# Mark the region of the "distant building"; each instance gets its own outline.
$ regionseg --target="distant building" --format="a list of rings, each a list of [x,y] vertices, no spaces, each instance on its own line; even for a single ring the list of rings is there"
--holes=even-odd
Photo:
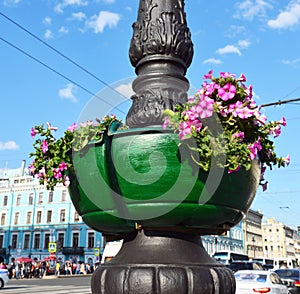
[[[247,253],[250,259],[251,258],[260,258],[264,256],[263,246],[262,227],[262,222],[263,214],[258,211],[253,211],[255,210],[250,209],[247,213],[243,223],[244,239],[245,253]]]
[[[62,186],[57,187],[54,191],[48,191],[31,176],[27,175],[23,164],[20,169],[10,170],[1,170],[0,179],[0,259],[7,262],[11,258],[24,257],[24,256],[38,259],[39,260],[49,256],[49,243],[55,243],[56,257],[61,260],[83,261],[89,263],[94,263],[100,260],[99,252],[102,252],[104,245],[102,234],[93,230],[86,225],[76,211],[72,203],[67,189]]]

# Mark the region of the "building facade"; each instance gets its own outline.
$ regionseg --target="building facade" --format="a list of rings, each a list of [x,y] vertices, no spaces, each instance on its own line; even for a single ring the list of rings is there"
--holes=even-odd
[[[2,172],[0,179],[0,259],[8,262],[10,258],[27,257],[35,258],[41,260],[49,256],[50,252],[56,254],[56,258],[61,260],[82,261],[92,264],[100,260],[100,255],[103,250],[104,244],[104,240],[101,234],[90,228],[84,223],[72,204],[67,188],[63,186],[59,186],[53,191],[49,191],[31,176],[27,175],[24,169],[19,169]],[[49,248],[49,244],[53,245],[54,242],[54,247]]]

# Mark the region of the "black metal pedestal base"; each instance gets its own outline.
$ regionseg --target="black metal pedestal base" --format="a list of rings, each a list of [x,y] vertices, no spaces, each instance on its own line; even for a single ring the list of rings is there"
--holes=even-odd
[[[168,233],[153,231],[139,231],[141,232],[125,236],[122,248],[115,258],[111,261],[98,267],[94,273],[92,279],[92,293],[95,294],[146,294],[179,294],[183,293],[190,294],[235,294],[235,282],[233,274],[230,270],[216,262],[208,255],[203,246],[199,236],[190,234],[172,233]]]

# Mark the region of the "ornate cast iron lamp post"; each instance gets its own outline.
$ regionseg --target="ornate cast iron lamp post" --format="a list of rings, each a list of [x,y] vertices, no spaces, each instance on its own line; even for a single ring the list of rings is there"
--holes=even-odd
[[[235,175],[222,174],[219,182],[215,185],[207,185],[208,176],[195,169],[184,157],[184,151],[178,147],[178,135],[162,129],[163,110],[174,109],[175,104],[185,103],[190,82],[184,77],[193,57],[193,46],[187,26],[183,0],[140,0],[137,22],[133,26],[133,35],[130,48],[130,60],[136,71],[137,77],[133,83],[135,94],[132,98],[133,104],[127,115],[126,122],[130,129],[126,130],[111,129],[101,142],[90,146],[83,155],[75,154],[73,158],[76,175],[70,174],[71,183],[70,192],[74,206],[89,226],[112,238],[124,240],[122,248],[113,260],[97,268],[92,277],[92,293],[118,294],[135,293],[167,294],[165,293],[230,294],[235,293],[235,281],[231,271],[212,259],[204,249],[200,236],[208,234],[222,234],[240,221],[249,208],[254,198],[259,179],[259,167],[254,166],[249,172],[240,172]]]

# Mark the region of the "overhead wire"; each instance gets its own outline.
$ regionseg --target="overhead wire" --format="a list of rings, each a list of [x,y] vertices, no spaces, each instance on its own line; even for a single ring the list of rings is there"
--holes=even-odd
[[[56,74],[62,77],[68,81],[72,83],[81,89],[93,96],[99,99],[110,106],[114,107],[116,109],[121,112],[121,113],[126,114],[124,111],[112,104],[107,101],[103,98],[89,90],[88,89],[72,79],[61,73],[56,70],[50,66],[38,59],[22,49],[5,39],[0,36],[0,40],[12,47],[20,52],[33,60],[38,63],[45,67]],[[118,91],[117,93],[121,95]]]
[[[77,62],[72,59],[57,49],[46,42],[24,27],[0,11],[0,15],[5,18],[9,21],[28,34],[55,52],[59,55],[64,58],[77,67],[98,81],[120,95],[127,99],[129,98],[123,95],[103,80],[98,77],[90,71],[85,68]]]

